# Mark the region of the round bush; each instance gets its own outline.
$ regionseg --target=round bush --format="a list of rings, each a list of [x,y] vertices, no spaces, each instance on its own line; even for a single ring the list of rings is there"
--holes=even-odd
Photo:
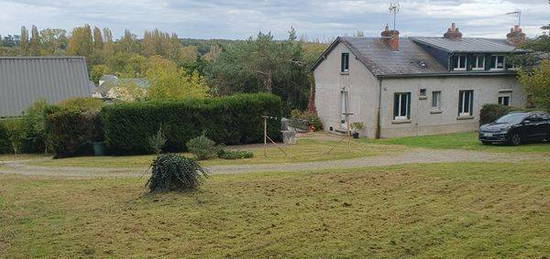
[[[152,174],[146,185],[149,188],[150,192],[159,192],[182,191],[195,189],[200,185],[203,178],[207,176],[207,171],[200,166],[196,161],[176,154],[161,154],[152,162],[151,167]]]
[[[187,142],[187,147],[190,152],[195,155],[198,160],[207,160],[216,157],[219,150],[215,142],[211,140],[203,134],[203,135],[192,139]]]

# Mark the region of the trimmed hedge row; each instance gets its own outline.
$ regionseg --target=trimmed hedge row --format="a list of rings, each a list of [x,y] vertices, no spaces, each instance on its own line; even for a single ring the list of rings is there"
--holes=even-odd
[[[118,104],[104,107],[100,113],[104,128],[106,145],[110,153],[115,155],[144,154],[152,152],[149,139],[161,128],[167,139],[164,151],[174,152],[186,151],[186,143],[191,139],[199,136],[204,132],[207,137],[218,143],[229,144],[242,144],[258,142],[263,140],[263,115],[281,117],[282,103],[279,97],[269,94],[243,94],[225,97],[201,99],[191,99],[169,102],[143,102]],[[275,120],[268,120],[268,134],[275,139],[280,139],[280,119]]]
[[[81,155],[88,155],[93,154],[92,141],[101,140],[101,123],[98,114],[93,112],[84,112],[73,110],[63,109],[48,115],[48,129],[50,133],[51,148],[52,148],[55,154],[55,158],[60,158]]]
[[[1,120],[0,122],[0,154],[12,153],[11,152],[12,150],[8,132],[7,128],[5,127],[3,122]]]

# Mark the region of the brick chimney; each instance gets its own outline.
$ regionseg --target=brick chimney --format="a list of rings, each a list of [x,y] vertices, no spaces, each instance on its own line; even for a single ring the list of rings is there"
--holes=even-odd
[[[389,30],[389,28],[386,24],[385,30],[381,33],[381,38],[383,43],[389,48],[393,51],[398,51],[399,49],[399,31],[395,30]]]
[[[522,32],[522,29],[518,26],[520,25],[515,25],[511,28],[510,33],[507,34],[507,40],[508,44],[512,45],[516,47],[517,47],[526,40],[526,34]]]
[[[448,31],[444,34],[444,38],[450,39],[453,40],[461,40],[462,38],[462,33],[458,30],[460,29],[456,27],[455,23],[452,23],[450,28],[448,28]]]

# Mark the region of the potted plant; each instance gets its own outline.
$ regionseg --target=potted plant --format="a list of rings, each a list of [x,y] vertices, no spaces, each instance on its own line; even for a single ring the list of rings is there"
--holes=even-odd
[[[361,122],[354,122],[350,124],[351,129],[353,130],[353,137],[354,139],[358,139],[359,137],[359,131],[360,131],[364,128],[364,124]]]

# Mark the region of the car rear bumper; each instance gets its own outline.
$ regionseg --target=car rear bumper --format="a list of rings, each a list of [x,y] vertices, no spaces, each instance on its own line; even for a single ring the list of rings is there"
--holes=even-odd
[[[507,142],[509,139],[508,134],[506,133],[485,132],[484,132],[480,132],[479,136],[479,140],[483,142],[491,142],[500,143]]]

